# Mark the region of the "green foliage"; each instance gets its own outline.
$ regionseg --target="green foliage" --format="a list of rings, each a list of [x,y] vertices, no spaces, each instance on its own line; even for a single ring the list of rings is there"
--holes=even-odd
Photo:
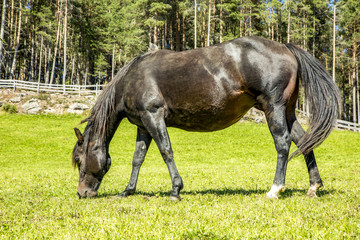
[[[68,71],[66,83],[92,84],[110,82],[112,75],[133,58],[146,52],[151,42],[162,48],[180,51],[207,45],[208,31],[210,29],[209,44],[212,45],[239,37],[253,35],[264,37],[283,43],[289,41],[302,47],[315,56],[331,72],[334,50],[332,46],[334,2],[337,6],[335,33],[335,68],[336,81],[341,89],[344,101],[344,115],[346,119],[356,121],[360,109],[353,109],[357,102],[359,64],[360,24],[360,16],[358,12],[360,0],[344,0],[340,1],[320,0],[303,1],[299,0],[258,0],[197,0],[195,5],[195,0],[98,0],[36,1],[16,0],[7,5],[6,13],[5,34],[3,39],[5,56],[1,63],[0,78],[7,78],[7,70],[12,68],[12,59],[17,37],[20,30],[19,49],[15,67],[16,77],[20,80],[28,80],[44,82],[49,80],[49,73],[55,65],[54,71],[56,82],[61,82],[64,68],[64,37],[67,37],[67,67]],[[64,36],[65,10],[66,6],[68,10],[67,25],[67,36]],[[19,30],[17,21],[20,17],[22,12],[22,24]],[[39,59],[41,47],[43,52],[41,65]],[[193,44],[197,33],[197,43]],[[208,24],[210,9],[210,24]]]
[[[6,239],[29,239],[48,238],[71,239],[341,239],[356,239],[360,234],[360,211],[359,207],[360,179],[359,165],[360,133],[334,131],[330,136],[315,152],[325,187],[319,191],[317,199],[308,199],[304,196],[309,185],[306,167],[302,157],[291,160],[288,165],[287,188],[278,201],[267,200],[264,196],[271,186],[276,166],[276,151],[266,124],[240,123],[222,131],[210,133],[194,133],[170,128],[169,132],[174,150],[175,160],[185,185],[181,194],[182,202],[169,201],[171,182],[167,169],[155,144],[151,145],[139,177],[137,194],[121,200],[116,196],[124,189],[130,177],[132,156],[135,146],[136,128],[127,121],[122,122],[110,146],[112,166],[103,181],[97,198],[79,200],[76,196],[79,172],[71,166],[71,153],[76,141],[73,129],[84,117],[71,115],[65,116],[0,115],[0,180],[2,184],[0,190],[0,237]]]
[[[4,104],[2,107],[4,111],[10,113],[10,114],[14,114],[17,113],[17,107],[15,105],[9,104]]]

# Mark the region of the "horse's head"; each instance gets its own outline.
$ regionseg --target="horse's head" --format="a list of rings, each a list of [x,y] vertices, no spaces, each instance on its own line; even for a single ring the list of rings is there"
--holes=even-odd
[[[79,171],[79,182],[77,195],[81,198],[86,197],[93,197],[97,196],[97,191],[104,176],[109,169],[111,164],[111,160],[110,156],[108,152],[108,148],[104,140],[100,137],[91,136],[91,130],[86,130],[82,135],[79,129],[75,128],[75,133],[78,139],[78,140],[73,150],[72,161],[74,166],[77,166]]]

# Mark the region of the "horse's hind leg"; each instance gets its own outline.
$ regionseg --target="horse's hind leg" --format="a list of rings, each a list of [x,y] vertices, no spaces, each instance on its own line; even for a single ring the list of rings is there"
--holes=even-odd
[[[308,170],[310,183],[310,187],[307,193],[308,198],[309,197],[316,197],[316,192],[319,188],[323,186],[322,182],[317,166],[314,154],[312,150],[309,154],[304,155],[306,163]],[[291,136],[292,140],[295,144],[299,144],[298,143],[301,138],[305,133],[305,131],[300,124],[296,119],[295,114],[293,114],[293,116],[290,121],[289,125],[291,130]]]
[[[135,193],[136,187],[138,177],[141,165],[143,164],[145,157],[145,156],[150,145],[152,139],[149,133],[145,130],[138,128],[137,131],[136,147],[135,150],[132,163],[132,170],[130,179],[128,184],[125,190],[120,195],[120,197],[126,197]]]
[[[177,168],[174,161],[173,152],[165,123],[164,116],[164,110],[161,106],[155,110],[147,111],[143,114],[141,118],[144,125],[148,132],[149,132],[156,143],[165,162],[168,168],[172,182],[172,186],[171,199],[174,200],[181,200],[179,194],[182,188],[183,188],[183,184],[182,179],[178,172]]]
[[[279,192],[285,190],[285,178],[287,165],[290,146],[291,141],[290,134],[288,130],[288,127],[285,114],[285,106],[275,106],[271,109],[274,111],[267,111],[265,115],[266,115],[267,122],[271,133],[272,134],[277,152],[277,163],[275,176],[271,190],[267,193],[266,197],[269,198],[276,199]]]

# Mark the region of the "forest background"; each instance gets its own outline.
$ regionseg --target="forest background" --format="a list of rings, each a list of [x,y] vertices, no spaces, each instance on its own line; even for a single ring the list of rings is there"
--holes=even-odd
[[[110,81],[121,67],[134,57],[146,52],[151,42],[162,49],[181,51],[212,45],[243,36],[260,36],[283,43],[292,42],[307,50],[324,65],[340,88],[343,102],[341,119],[360,123],[359,104],[359,54],[358,47],[360,40],[360,1],[356,0],[272,0],[187,0],[183,1],[173,0],[1,0],[0,7],[1,12],[0,51],[0,78],[55,84],[103,84]],[[298,104],[298,109],[307,111],[306,105],[302,92]]]

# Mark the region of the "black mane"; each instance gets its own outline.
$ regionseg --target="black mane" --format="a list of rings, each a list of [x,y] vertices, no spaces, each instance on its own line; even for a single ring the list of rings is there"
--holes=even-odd
[[[115,111],[116,104],[115,100],[115,94],[116,84],[125,76],[132,65],[145,55],[143,55],[134,58],[118,72],[114,78],[105,88],[99,96],[93,108],[89,117],[83,120],[82,120],[80,124],[87,122],[93,127],[93,134],[101,135],[104,136],[107,129],[108,123],[110,117]]]

